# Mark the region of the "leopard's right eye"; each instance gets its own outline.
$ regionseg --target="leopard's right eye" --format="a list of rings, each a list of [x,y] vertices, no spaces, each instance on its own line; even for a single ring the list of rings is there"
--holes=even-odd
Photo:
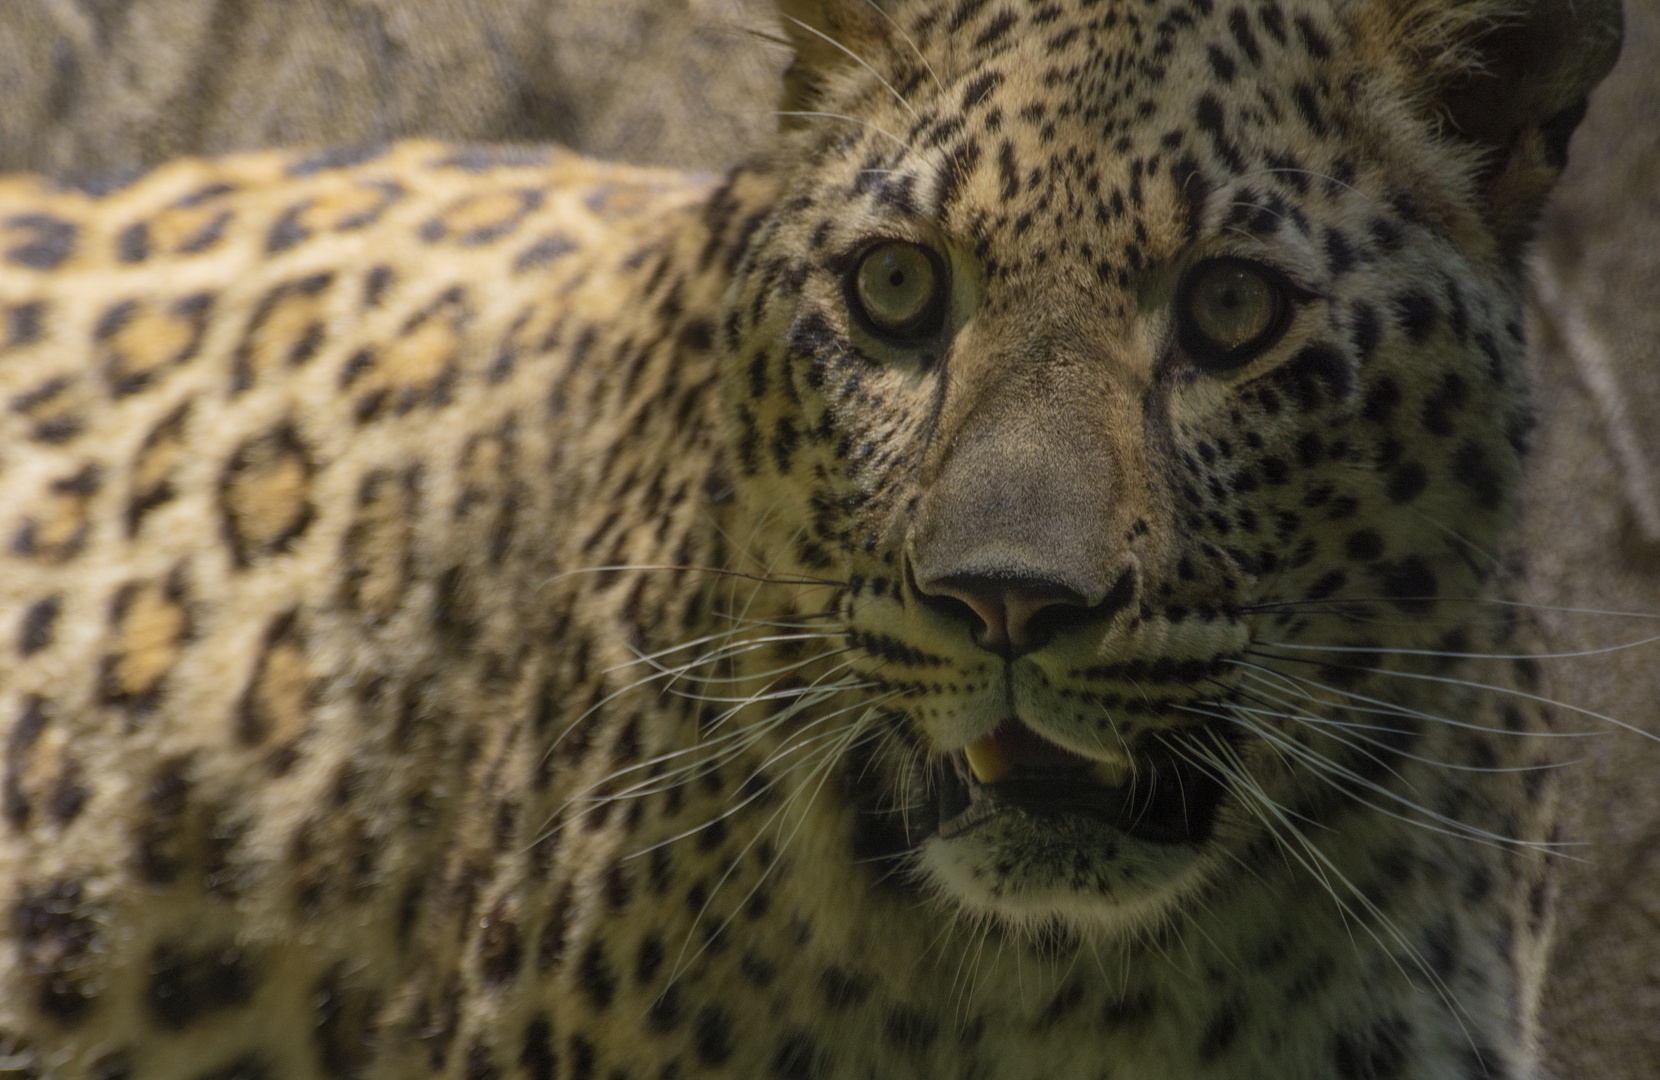
[[[1292,305],[1283,279],[1268,268],[1246,260],[1232,257],[1207,260],[1193,269],[1180,289],[1178,300],[1178,330],[1184,350],[1199,366],[1216,372],[1240,367],[1265,351],[1279,339],[1288,325]]]
[[[856,312],[875,334],[896,345],[914,344],[938,333],[944,323],[949,287],[944,261],[927,247],[907,242],[890,240],[871,249],[857,261],[848,292]]]

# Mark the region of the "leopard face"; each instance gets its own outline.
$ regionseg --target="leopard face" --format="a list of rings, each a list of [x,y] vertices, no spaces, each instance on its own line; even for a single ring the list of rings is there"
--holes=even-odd
[[[1028,12],[902,4],[891,28],[843,14],[860,60],[821,74],[790,145],[789,199],[763,221],[731,295],[728,385],[737,459],[756,507],[786,507],[788,557],[803,572],[846,583],[835,605],[858,676],[879,694],[886,749],[869,771],[916,845],[911,871],[954,905],[1020,925],[1140,932],[1208,884],[1339,791],[1363,798],[1381,770],[1442,740],[1412,713],[1429,670],[1417,654],[1457,651],[1508,517],[1531,422],[1522,359],[1514,207],[1482,201],[1486,176],[1469,140],[1437,132],[1431,88],[1401,78],[1402,41],[1379,41],[1364,6],[1199,4],[1141,11],[1045,5]],[[1312,715],[1331,705],[1394,715],[1368,735]],[[1548,169],[1563,121],[1552,116],[1531,152]]]

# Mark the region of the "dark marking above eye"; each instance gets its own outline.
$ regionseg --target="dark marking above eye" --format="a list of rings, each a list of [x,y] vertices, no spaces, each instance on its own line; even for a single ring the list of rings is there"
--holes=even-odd
[[[995,43],[1007,34],[1019,21],[1019,17],[1012,12],[1005,11],[996,16],[977,37],[973,43],[972,48],[976,50],[984,49]]]
[[[1283,45],[1287,43],[1283,13],[1277,3],[1270,0],[1259,9],[1259,21],[1263,28],[1278,44]]]
[[[1001,72],[989,71],[976,76],[964,89],[960,105],[964,111],[971,110],[983,102],[1003,81]]]
[[[1243,7],[1236,6],[1231,9],[1228,16],[1228,25],[1235,41],[1242,52],[1253,65],[1259,65],[1262,58],[1261,52],[1250,24],[1248,15]]]
[[[1328,59],[1331,55],[1331,46],[1325,37],[1307,16],[1297,16],[1294,21],[1299,34],[1310,56],[1318,60]]]
[[[1299,81],[1292,86],[1292,97],[1299,113],[1312,132],[1318,137],[1325,137],[1329,130],[1327,122],[1321,110],[1319,95],[1313,86],[1306,82]]]

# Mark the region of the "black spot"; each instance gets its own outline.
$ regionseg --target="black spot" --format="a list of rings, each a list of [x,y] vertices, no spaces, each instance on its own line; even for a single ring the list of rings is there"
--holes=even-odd
[[[310,237],[311,231],[299,222],[300,215],[312,205],[308,202],[290,208],[272,225],[268,232],[266,240],[267,253],[273,255],[289,249],[302,243]]]
[[[226,1065],[195,1076],[191,1080],[273,1080],[274,1075],[264,1060],[255,1054],[249,1053],[240,1056]]]
[[[530,1080],[554,1080],[558,1066],[558,1060],[552,1046],[552,1028],[547,1015],[538,1015],[531,1020],[525,1030],[522,1047],[518,1060]]]
[[[839,1011],[862,1004],[868,997],[872,988],[870,979],[866,976],[850,972],[837,966],[831,966],[822,973],[818,984],[826,1006],[833,1011]]]
[[[24,614],[18,636],[18,650],[25,657],[46,648],[52,643],[56,622],[61,610],[62,596],[54,595],[35,602]]]
[[[884,1036],[888,1043],[901,1050],[919,1056],[926,1055],[938,1034],[938,1024],[915,1010],[902,1006],[895,1006],[886,1013],[883,1025]]]
[[[1237,45],[1253,65],[1261,64],[1261,51],[1252,31],[1246,11],[1241,7],[1235,7],[1230,10],[1228,24]]]
[[[4,343],[4,347],[17,347],[29,344],[39,339],[42,334],[45,304],[42,300],[12,306],[8,313],[7,337]]]
[[[39,213],[29,213],[12,216],[5,221],[5,228],[23,230],[27,237],[6,251],[6,257],[12,262],[35,270],[52,270],[59,266],[72,251],[78,230],[74,223]]]
[[[1377,532],[1370,530],[1357,530],[1349,535],[1346,541],[1345,550],[1348,558],[1355,561],[1369,561],[1380,557],[1383,551],[1383,540]]]
[[[1234,60],[1227,52],[1215,45],[1211,45],[1208,50],[1208,61],[1213,72],[1218,79],[1223,82],[1232,82],[1236,72],[1236,65]]]
[[[1421,413],[1421,418],[1426,430],[1435,435],[1444,437],[1452,434],[1455,429],[1452,414],[1462,408],[1468,398],[1468,387],[1462,378],[1454,373],[1448,373],[1444,378],[1440,387],[1425,399]]]
[[[1497,511],[1502,504],[1505,494],[1505,485],[1502,476],[1489,460],[1483,447],[1473,442],[1465,442],[1453,455],[1451,459],[1453,474],[1457,481],[1471,491],[1480,507],[1489,511]]]
[[[1004,36],[1018,21],[1018,17],[1012,13],[1005,11],[996,16],[977,37],[971,47],[974,51],[982,50],[993,44]]]
[[[680,982],[670,981],[649,1008],[646,1018],[647,1027],[650,1031],[660,1034],[672,1031],[679,1023],[681,1018],[680,1001]]]
[[[1195,119],[1198,127],[1210,137],[1214,152],[1235,175],[1245,171],[1245,162],[1237,146],[1226,136],[1224,111],[1220,102],[1214,95],[1207,93],[1201,97],[1195,108]]]
[[[581,959],[579,971],[579,982],[595,1010],[601,1012],[607,1009],[614,999],[616,988],[616,978],[605,957],[603,944],[596,940],[589,944]]]
[[[194,952],[181,945],[164,942],[156,947],[150,958],[145,996],[150,1015],[161,1028],[175,1031],[184,1029],[211,1013],[245,1004],[251,999],[254,985],[252,967],[242,948],[229,942]]]
[[[1236,1041],[1245,1016],[1244,1005],[1238,1001],[1232,1001],[1223,1005],[1207,1024],[1201,1038],[1199,1049],[1199,1059],[1204,1062],[1213,1061],[1228,1050]]]
[[[1379,563],[1376,567],[1383,592],[1404,610],[1425,610],[1432,604],[1438,589],[1438,580],[1429,563],[1419,555],[1409,555],[1397,561]]]
[[[942,212],[954,200],[956,192],[973,173],[979,162],[980,150],[977,142],[971,139],[953,148],[946,156],[940,168],[936,183],[935,204]]]
[[[475,1041],[469,1048],[465,1059],[462,1080],[499,1080],[500,1073],[494,1064],[488,1047],[481,1042]]]
[[[592,1080],[596,1067],[596,1052],[592,1043],[580,1035],[573,1035],[569,1041],[570,1072],[567,1080]]]
[[[1357,261],[1355,250],[1345,233],[1335,228],[1328,227],[1323,234],[1328,272],[1335,278],[1355,268]]]
[[[1412,1032],[1410,1024],[1398,1015],[1378,1020],[1366,1026],[1341,1032],[1337,1035],[1332,1056],[1340,1080],[1394,1080],[1401,1076],[1406,1062],[1406,1052]]]
[[[976,107],[1002,83],[1003,77],[999,72],[985,72],[972,79],[963,91],[961,109],[966,112]]]
[[[1433,334],[1439,315],[1439,309],[1433,297],[1421,290],[1410,290],[1395,297],[1393,304],[1398,321],[1411,340],[1416,343],[1423,343]]]
[[[541,238],[521,252],[514,260],[514,271],[519,272],[542,268],[550,265],[569,253],[580,250],[579,244],[563,234],[554,233]]]
[[[1306,82],[1297,81],[1292,88],[1292,98],[1299,114],[1312,132],[1318,137],[1325,137],[1328,132],[1328,127],[1320,108],[1319,96],[1313,87]]]
[[[372,991],[350,987],[346,964],[342,962],[334,965],[317,984],[312,993],[314,1035],[321,1064],[326,1075],[337,1080],[352,1080],[363,1075],[373,1058],[375,1046],[375,1024],[379,1001]]]
[[[1404,462],[1392,471],[1386,484],[1386,493],[1392,501],[1399,504],[1409,502],[1423,492],[1428,482],[1428,473],[1421,464],[1414,462]]]
[[[1381,423],[1386,421],[1391,417],[1401,401],[1401,391],[1393,379],[1385,377],[1378,380],[1368,391],[1365,398],[1362,414],[1365,419]]]
[[[1340,589],[1347,583],[1347,575],[1341,570],[1332,570],[1323,575],[1306,590],[1306,598],[1313,600],[1319,600],[1327,598]]]
[[[136,263],[144,261],[150,254],[149,231],[147,224],[139,222],[131,225],[122,231],[117,238],[117,256],[119,261],[126,263]]]
[[[1441,916],[1429,924],[1420,935],[1422,945],[1421,954],[1434,973],[1442,980],[1449,978],[1455,972],[1460,952],[1460,939],[1457,925],[1449,916]]]
[[[1317,60],[1325,60],[1331,56],[1330,44],[1323,35],[1306,16],[1297,16],[1294,21],[1299,34],[1310,56]]]
[[[635,972],[637,981],[643,985],[649,984],[661,966],[665,958],[665,949],[660,935],[651,932],[641,941],[637,955]]]
[[[477,943],[481,974],[486,985],[493,987],[501,987],[511,982],[517,977],[522,957],[522,949],[517,923],[510,918],[503,902],[499,902],[483,920]]]
[[[829,1071],[832,1065],[832,1059],[807,1032],[798,1029],[786,1034],[781,1041],[771,1063],[770,1074],[782,1080],[821,1080]]]
[[[1349,396],[1354,387],[1354,376],[1346,356],[1328,344],[1318,343],[1303,348],[1291,359],[1274,372],[1272,382],[1306,411],[1320,405],[1327,395],[1337,401]]]
[[[1184,211],[1184,220],[1187,236],[1191,239],[1197,236],[1205,221],[1205,213],[1213,188],[1211,181],[1204,173],[1196,159],[1186,156],[1171,164],[1171,175],[1175,183]]]
[[[694,1023],[693,1032],[694,1045],[698,1059],[702,1064],[713,1067],[727,1063],[733,1052],[731,1016],[721,1007],[713,1004],[703,1006],[699,1011]]]

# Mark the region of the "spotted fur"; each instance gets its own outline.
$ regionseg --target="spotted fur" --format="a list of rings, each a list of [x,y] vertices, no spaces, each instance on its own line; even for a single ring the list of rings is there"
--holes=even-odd
[[[718,181],[590,162],[560,151],[437,145],[176,162],[130,184],[83,191],[28,177],[0,180],[0,1021],[0,1069],[32,1077],[157,1080],[979,1077],[1488,1080],[1529,1077],[1551,906],[1552,726],[1496,571],[1530,429],[1519,315],[1525,240],[1585,97],[1618,48],[1617,5],[1183,0],[800,0],[780,4],[794,48],[775,149]],[[1078,754],[1215,787],[1213,815],[1156,840],[1091,819],[1006,813],[957,835],[941,829],[941,767],[1012,716]],[[1206,370],[1178,344],[1175,307],[1185,271],[1219,255],[1268,263],[1297,287],[1284,337],[1238,370]],[[950,329],[926,348],[881,342],[851,313],[850,272],[885,239],[937,250],[952,282]],[[977,646],[973,621],[929,580],[1064,576],[1087,601],[1019,655]]]

